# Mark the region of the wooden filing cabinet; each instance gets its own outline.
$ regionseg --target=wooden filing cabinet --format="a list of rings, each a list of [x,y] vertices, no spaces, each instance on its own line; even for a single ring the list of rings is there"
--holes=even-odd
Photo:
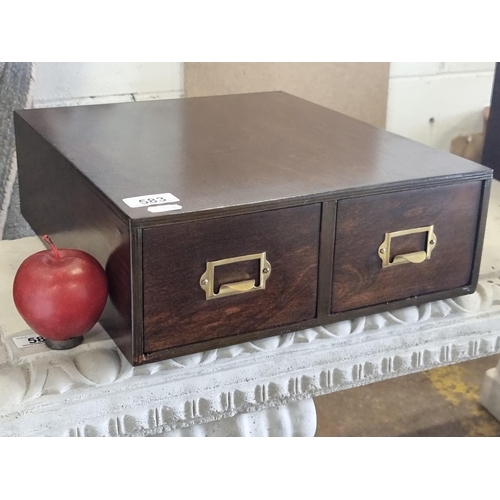
[[[17,149],[22,213],[38,235],[49,233],[59,246],[78,248],[94,255],[107,271],[111,296],[100,321],[132,364],[141,364],[409,305],[473,292],[477,282],[492,170],[406,139],[282,92],[252,94],[20,111],[15,115]]]

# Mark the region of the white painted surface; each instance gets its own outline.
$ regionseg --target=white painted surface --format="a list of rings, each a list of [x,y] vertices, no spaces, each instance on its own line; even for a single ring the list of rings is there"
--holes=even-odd
[[[15,309],[11,291],[15,271],[25,257],[44,247],[37,238],[0,241],[0,436],[130,436],[155,435],[311,435],[315,429],[314,405],[293,403],[320,395],[452,363],[500,352],[500,182],[493,181],[485,244],[477,292],[471,295],[434,302],[254,341],[136,367],[131,367],[99,324],[86,336],[83,344],[69,351],[51,351],[43,345],[19,350],[11,339],[29,333],[29,329]],[[268,410],[282,405],[290,405],[278,411]]]
[[[180,428],[161,434],[157,437],[314,437],[317,426],[317,418],[315,406],[312,399],[304,399],[287,404],[268,408],[264,410],[247,413],[241,413],[229,418],[193,426]]]
[[[487,371],[482,385],[480,398],[480,402],[496,419],[500,421],[500,361],[497,366]]]
[[[441,63],[437,62],[415,62],[411,63],[403,62],[390,62],[390,78],[416,76],[433,75],[438,73],[440,68]]]
[[[40,62],[35,65],[34,73],[33,102],[35,107],[45,107],[65,105],[74,105],[94,103],[121,102],[159,98],[174,98],[182,96],[184,92],[183,63],[167,62],[155,63],[102,63],[78,62],[62,63]]]
[[[482,111],[490,102],[494,71],[494,62],[479,63],[467,62],[462,63],[446,62],[442,63],[426,62],[424,63],[391,63],[388,98],[387,121],[387,130],[449,152],[451,140],[458,135],[481,132],[483,127]]]
[[[390,66],[390,78],[414,76],[430,76],[463,73],[494,72],[495,63],[491,62],[392,62]]]

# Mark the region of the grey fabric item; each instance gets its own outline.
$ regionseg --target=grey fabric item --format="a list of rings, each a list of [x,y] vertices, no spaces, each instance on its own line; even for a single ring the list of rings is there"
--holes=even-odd
[[[21,238],[35,234],[29,225],[21,214],[17,175],[13,187],[5,225],[2,239],[16,239]]]
[[[2,62],[0,66],[0,239],[14,239],[34,234],[20,213],[17,177],[17,166],[15,160],[15,143],[13,121],[13,110],[25,108],[28,102],[32,76],[32,63],[26,62]]]

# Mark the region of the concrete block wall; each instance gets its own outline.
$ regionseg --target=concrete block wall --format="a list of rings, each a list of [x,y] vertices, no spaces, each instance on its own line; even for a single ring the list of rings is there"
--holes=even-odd
[[[389,85],[386,129],[437,148],[449,151],[451,140],[457,135],[481,132],[483,126],[482,109],[490,103],[495,64],[491,62],[439,62],[399,63],[391,63]]]
[[[170,62],[154,63],[81,63],[40,62],[35,64],[34,72],[33,99],[34,107],[66,106],[115,102],[124,102],[138,100],[163,99],[181,97],[184,93],[184,86],[183,63]]]

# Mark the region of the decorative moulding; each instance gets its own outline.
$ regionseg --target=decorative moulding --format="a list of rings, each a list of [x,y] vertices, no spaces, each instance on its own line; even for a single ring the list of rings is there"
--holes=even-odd
[[[183,357],[133,368],[125,359],[98,325],[81,346],[69,352],[54,352],[40,346],[26,354],[15,347],[11,338],[3,336],[0,345],[0,435],[108,435],[115,436],[160,434],[195,425],[205,424],[240,414],[273,407],[364,384],[463,360],[500,352],[500,275],[481,279],[475,294],[379,314]]]

